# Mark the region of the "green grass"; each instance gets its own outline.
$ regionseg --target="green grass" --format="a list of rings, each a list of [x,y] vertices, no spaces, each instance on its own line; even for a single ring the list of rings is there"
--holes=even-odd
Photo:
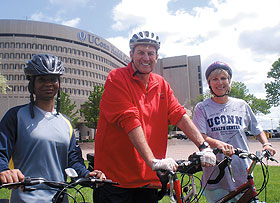
[[[267,188],[267,202],[270,203],[279,203],[280,201],[280,189],[279,191],[280,185],[280,167],[276,166],[270,166],[269,169],[269,182]],[[257,189],[261,186],[263,179],[261,168],[258,164],[254,171],[255,182]],[[84,196],[86,201],[89,202],[93,202],[92,199],[92,189],[88,188],[83,188],[81,191]],[[0,199],[5,199],[9,198],[10,191],[7,189],[1,189],[0,192]],[[170,203],[169,197],[165,196],[159,203]],[[261,202],[265,200],[264,194],[265,196],[264,190],[259,197],[260,197]],[[201,203],[208,203],[203,195],[202,198],[198,201]],[[75,195],[75,191],[76,190],[72,189],[68,191],[73,195]],[[196,179],[197,191],[199,191],[199,183]],[[78,197],[78,202],[79,202],[83,201],[79,194]],[[201,172],[196,174],[199,177],[201,177],[202,173]],[[72,202],[74,201],[69,201]]]

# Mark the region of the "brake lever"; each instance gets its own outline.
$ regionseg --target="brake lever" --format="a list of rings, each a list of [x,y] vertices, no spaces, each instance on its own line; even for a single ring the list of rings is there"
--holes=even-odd
[[[171,174],[168,174],[170,189],[170,197],[173,197],[173,190],[174,186],[173,177],[173,173],[169,173]]]
[[[227,163],[228,168],[230,175],[232,181],[235,182],[235,180],[233,176],[232,166],[231,165],[232,159],[231,158],[227,158],[229,159]]]
[[[267,150],[265,150],[264,153],[264,157],[268,160],[275,161],[273,162],[279,163],[277,160],[272,157],[270,152]]]

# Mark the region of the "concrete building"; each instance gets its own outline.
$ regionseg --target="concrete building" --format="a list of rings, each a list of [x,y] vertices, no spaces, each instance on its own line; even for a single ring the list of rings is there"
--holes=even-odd
[[[27,82],[23,70],[27,61],[35,54],[44,53],[49,53],[58,56],[59,59],[63,61],[66,71],[61,80],[61,86],[63,91],[70,94],[71,100],[75,102],[78,109],[86,101],[96,85],[104,85],[108,74],[112,69],[125,66],[130,62],[129,57],[122,52],[116,47],[101,37],[83,30],[56,24],[42,22],[23,20],[0,20],[0,72],[8,81],[9,88],[6,95],[0,92],[0,119],[4,116],[5,112],[11,107],[29,102],[29,93],[27,89]],[[181,104],[190,110],[192,101],[202,92],[202,86],[200,68],[200,56],[177,56],[175,57],[164,58],[159,60],[154,72],[158,73],[164,77],[170,84],[176,96]],[[81,125],[79,129],[79,134],[84,138],[92,138],[93,130]]]
[[[95,85],[104,85],[105,81],[110,70],[127,65],[130,60],[129,57],[122,52],[116,47],[101,37],[91,33],[78,29],[66,26],[48,23],[23,20],[0,20],[0,72],[8,80],[7,84],[12,88],[5,94],[0,93],[0,119],[4,116],[5,112],[11,107],[29,102],[29,93],[27,89],[27,82],[23,70],[27,61],[35,54],[44,53],[49,53],[58,56],[59,59],[63,61],[66,71],[61,80],[61,86],[63,91],[70,94],[71,100],[76,102],[77,108],[87,100]],[[80,133],[84,136],[90,136],[92,133],[90,129],[85,128],[81,128]]]
[[[200,94],[203,94],[203,89],[201,73],[201,63],[200,56],[190,56],[182,55],[184,56],[166,57],[168,58],[159,59],[154,71],[155,72],[163,76],[169,83],[174,92],[175,95],[180,103],[186,107],[189,111],[194,107],[193,103]]]

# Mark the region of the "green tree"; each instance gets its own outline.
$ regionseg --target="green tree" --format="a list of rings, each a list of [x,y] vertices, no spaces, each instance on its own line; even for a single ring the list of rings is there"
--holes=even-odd
[[[7,81],[5,77],[0,73],[0,92],[6,94],[7,89],[11,89],[10,88],[7,84]]]
[[[269,83],[265,83],[266,94],[267,101],[270,106],[275,106],[273,107],[279,106],[280,102],[279,103],[280,99],[280,58],[272,64],[272,67],[270,71],[268,72],[267,77],[272,79],[274,80]]]
[[[90,101],[85,102],[82,106],[82,109],[80,110],[83,114],[86,122],[85,125],[90,128],[96,129],[99,118],[99,114],[100,110],[99,111],[99,106],[103,92],[104,92],[104,87],[100,86],[96,86],[95,85],[94,90],[90,95],[88,99]]]
[[[249,91],[244,83],[240,82],[233,81],[231,85],[231,90],[229,94],[229,96],[242,99],[245,100],[248,95]]]
[[[244,83],[240,82],[233,81],[231,85],[231,90],[229,94],[229,96],[245,100],[250,106],[252,110],[255,114],[260,113],[266,114],[270,113],[270,107],[267,103],[265,99],[260,99],[256,98],[253,94],[249,94],[249,91]]]
[[[11,89],[10,88],[7,84],[7,81],[5,77],[0,73],[0,93],[6,94],[7,89]],[[0,57],[0,65],[1,63],[2,57],[1,59]]]
[[[72,123],[74,129],[75,128],[76,128],[78,124],[79,118],[77,115],[79,112],[78,110],[74,111],[75,107],[76,107],[76,103],[74,101],[71,105],[71,102],[70,95],[62,91],[61,90],[60,101],[60,111],[63,115],[64,114],[69,117]]]
[[[194,108],[199,102],[203,101],[208,98],[212,98],[210,97],[212,96],[209,90],[207,90],[204,94],[200,94],[194,99],[196,100],[191,100],[191,104],[192,108],[191,111],[191,115],[190,117],[192,118],[194,110]]]

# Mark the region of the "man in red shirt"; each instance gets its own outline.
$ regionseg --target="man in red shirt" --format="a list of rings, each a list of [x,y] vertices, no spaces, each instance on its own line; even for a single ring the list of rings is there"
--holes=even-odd
[[[149,202],[157,202],[156,197],[157,190],[141,188],[150,183],[158,183],[159,181],[155,171],[160,169],[177,171],[177,163],[171,158],[165,158],[167,146],[168,132],[168,124],[177,125],[194,143],[204,154],[202,161],[206,166],[215,164],[215,156],[204,139],[188,116],[184,107],[178,103],[169,84],[159,75],[151,72],[157,62],[160,45],[159,37],[154,33],[147,31],[134,34],[130,41],[130,53],[131,61],[126,67],[114,69],[110,72],[106,81],[104,91],[100,105],[100,114],[95,141],[95,168],[103,171],[109,179],[120,183],[119,187],[106,185],[96,190],[94,196],[95,202],[103,203],[120,202],[126,203]]]

